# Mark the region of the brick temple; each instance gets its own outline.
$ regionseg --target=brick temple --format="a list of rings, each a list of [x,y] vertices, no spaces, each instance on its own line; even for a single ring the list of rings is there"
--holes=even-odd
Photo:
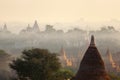
[[[89,46],[86,52],[83,57],[82,61],[81,61],[79,69],[74,79],[75,80],[110,80],[110,79],[105,69],[105,66],[100,54],[95,44],[94,40],[94,36],[92,34],[91,39],[91,41]]]

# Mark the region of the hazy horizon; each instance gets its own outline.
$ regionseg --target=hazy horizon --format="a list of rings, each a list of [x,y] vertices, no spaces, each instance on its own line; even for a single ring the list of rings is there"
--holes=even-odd
[[[55,25],[53,26],[57,29],[62,29],[66,31],[68,29],[75,27],[82,29],[93,30],[100,29],[100,27],[105,26],[113,26],[117,29],[120,30],[119,25],[120,27],[120,12],[118,9],[120,6],[119,4],[120,2],[119,0],[91,0],[93,1],[85,0],[0,0],[0,15],[0,29],[5,23],[8,25],[8,29],[13,32],[16,33],[25,28],[29,24],[32,26],[34,24],[34,20],[37,20],[39,24],[40,30],[44,30],[46,24],[48,24]]]
[[[106,21],[102,21],[94,22],[96,21],[92,22],[89,22],[83,19],[77,20],[79,21],[69,22],[60,22],[48,23],[42,22],[37,19],[38,24],[41,31],[44,31],[45,29],[45,27],[47,24],[52,25],[53,25],[53,26],[56,30],[60,29],[66,32],[66,31],[70,29],[77,28],[89,31],[90,30],[100,30],[101,27],[113,26],[116,30],[120,31],[119,25],[120,27],[120,21],[116,19],[114,19]],[[18,33],[23,29],[25,29],[28,25],[29,23],[32,28],[33,25],[35,20],[31,21],[33,22],[25,21],[27,22],[21,21],[10,21],[2,22],[1,20],[0,24],[0,28],[3,28],[4,24],[6,24],[8,28],[8,30],[9,30],[14,33]]]

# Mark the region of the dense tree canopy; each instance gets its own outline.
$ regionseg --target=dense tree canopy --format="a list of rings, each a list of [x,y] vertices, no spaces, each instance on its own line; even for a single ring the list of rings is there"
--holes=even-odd
[[[55,76],[56,72],[60,69],[61,65],[60,66],[59,60],[56,55],[57,54],[51,53],[47,50],[45,49],[32,49],[30,50],[24,50],[21,57],[16,59],[17,60],[13,60],[13,61],[10,65],[11,68],[16,71],[17,74],[19,79],[22,80],[30,80],[28,79],[33,80],[53,80],[53,79]]]

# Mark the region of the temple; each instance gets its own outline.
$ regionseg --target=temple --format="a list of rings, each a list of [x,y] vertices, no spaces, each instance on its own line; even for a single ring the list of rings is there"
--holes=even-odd
[[[75,80],[110,80],[110,79],[107,73],[106,72],[105,68],[104,63],[98,50],[96,46],[95,45],[94,38],[93,34],[91,37],[91,41],[89,46],[84,56],[83,57],[82,61],[81,61],[79,69],[74,79]]]
[[[35,22],[33,26],[34,33],[35,32],[40,32],[40,31],[37,21],[35,19]]]

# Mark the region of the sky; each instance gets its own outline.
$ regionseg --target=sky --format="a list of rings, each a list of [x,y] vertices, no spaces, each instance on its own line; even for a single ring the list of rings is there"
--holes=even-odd
[[[99,21],[106,21],[112,19],[116,19],[120,20],[120,9],[119,11],[120,5],[120,0],[0,0],[0,22],[12,22],[16,21],[29,22],[34,22],[32,21],[37,20],[42,23],[46,23],[63,22],[61,23],[68,22],[73,22],[78,21],[82,19],[90,22]]]

